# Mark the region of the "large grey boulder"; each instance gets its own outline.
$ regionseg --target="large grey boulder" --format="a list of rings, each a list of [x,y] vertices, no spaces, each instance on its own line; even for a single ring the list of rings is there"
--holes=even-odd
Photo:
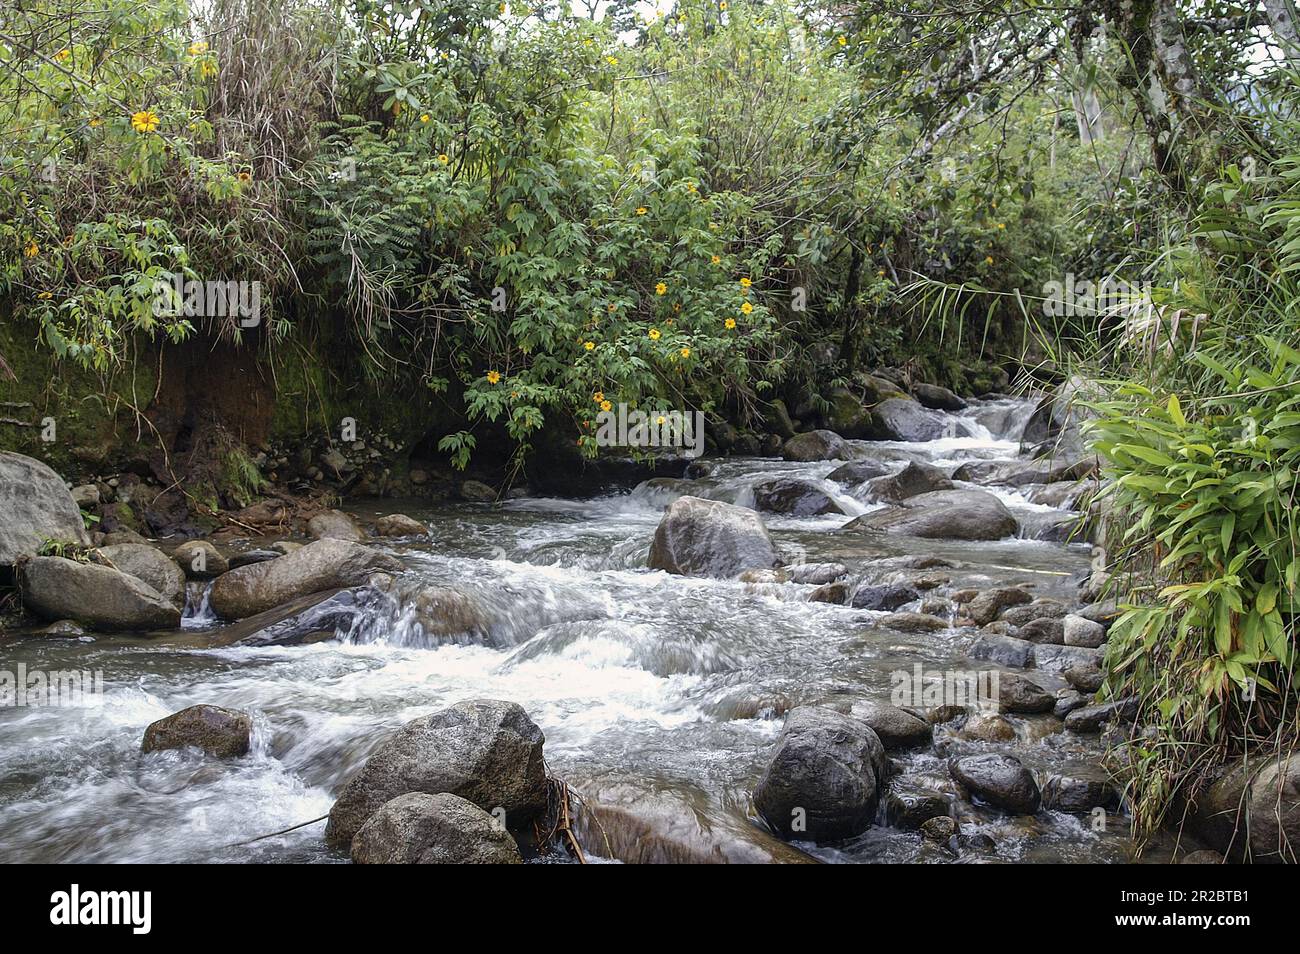
[[[865,514],[846,525],[845,530],[880,532],[889,531],[928,539],[995,540],[1015,534],[1019,526],[1017,520],[994,495],[979,490],[944,490],[921,494],[907,499],[897,506]]]
[[[1234,860],[1296,863],[1300,858],[1300,754],[1282,753],[1235,760],[1219,770],[1210,782],[1190,800],[1186,818],[1188,827],[1211,846]]]
[[[967,407],[967,402],[950,390],[941,386],[925,383],[914,383],[911,389],[913,395],[917,401],[927,408],[938,410],[955,411],[961,410]]]
[[[249,751],[253,721],[246,712],[210,705],[195,705],[151,723],[146,729],[141,750],[146,753],[155,751],[193,747],[220,758],[231,758],[243,756]]]
[[[805,840],[822,841],[850,837],[866,829],[872,822],[888,767],[881,741],[865,722],[823,707],[797,707],[789,713],[771,759],[754,792],[754,805],[767,824],[784,837]]]
[[[503,809],[506,827],[518,829],[545,811],[548,789],[543,754],[544,735],[518,704],[494,700],[471,700],[407,723],[382,745],[344,787],[330,813],[325,835],[328,843],[347,846],[370,817],[392,798],[412,792],[456,794],[490,813]]]
[[[950,490],[954,488],[953,482],[939,469],[930,465],[916,462],[909,462],[898,473],[871,480],[865,491],[872,499],[897,502],[925,493],[943,490]]]
[[[949,773],[975,797],[989,804],[1014,814],[1034,814],[1041,804],[1041,792],[1031,773],[1014,757],[1002,754],[989,753],[955,758],[949,762]]]
[[[211,542],[203,540],[192,540],[181,544],[172,552],[172,558],[182,570],[187,578],[198,580],[212,579],[226,572],[229,568],[229,561]]]
[[[828,430],[814,430],[794,436],[786,441],[781,450],[781,457],[787,461],[804,462],[831,460],[851,460],[855,456],[848,442],[838,434]]]
[[[826,479],[842,484],[854,486],[875,478],[889,475],[890,468],[881,461],[869,459],[862,459],[849,462],[841,465],[827,475]]]
[[[929,722],[913,713],[894,705],[876,702],[865,702],[854,705],[851,712],[852,716],[866,723],[874,731],[886,750],[904,749],[927,745],[932,741],[933,731]]]
[[[895,397],[884,400],[873,409],[872,416],[875,426],[877,439],[904,441],[929,441],[948,436],[956,436],[956,428],[943,414],[926,408],[912,399]]]
[[[111,630],[137,630],[179,627],[181,610],[156,590],[136,577],[106,566],[84,563],[60,557],[35,557],[21,566],[20,577],[24,605],[45,619],[54,620],[72,619],[92,629]]]
[[[745,570],[777,566],[779,559],[775,546],[757,513],[750,509],[692,496],[684,496],[674,501],[667,509],[657,528],[650,548],[648,567],[680,575],[733,578]]]
[[[35,555],[47,539],[84,545],[89,543],[81,512],[64,483],[54,471],[38,460],[8,451],[0,451],[0,565],[12,565],[22,556]]]
[[[318,591],[362,584],[373,572],[397,572],[403,568],[400,562],[365,546],[349,541],[334,539],[322,539],[275,559],[232,569],[214,580],[209,603],[216,614],[227,619],[238,619],[263,612],[297,597]]]
[[[805,517],[829,514],[843,513],[842,508],[823,490],[814,482],[802,479],[781,477],[769,480],[754,486],[753,491],[756,509],[760,511]]]
[[[378,809],[365,823],[351,841],[351,859],[358,864],[523,864],[515,838],[489,814],[468,800],[449,793],[430,794],[413,792],[393,798]]]
[[[155,547],[148,545],[127,543],[102,547],[96,552],[114,567],[146,583],[178,608],[183,608],[185,601],[185,574],[175,562]]]

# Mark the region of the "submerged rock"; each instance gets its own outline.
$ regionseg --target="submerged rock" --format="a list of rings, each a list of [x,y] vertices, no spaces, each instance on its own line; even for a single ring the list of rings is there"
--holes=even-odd
[[[754,792],[754,805],[767,824],[782,837],[820,841],[850,837],[866,829],[872,822],[886,770],[884,747],[876,734],[865,722],[825,708],[804,706],[790,712],[771,759]]]
[[[263,612],[297,597],[319,591],[362,584],[375,571],[397,572],[403,568],[401,562],[355,542],[333,539],[322,539],[273,560],[232,569],[215,580],[210,596],[210,604],[214,612],[225,619],[237,619]]]
[[[957,758],[949,761],[949,771],[953,778],[971,792],[973,796],[995,807],[1017,814],[1035,814],[1041,804],[1041,792],[1031,773],[1014,757],[1002,754],[990,753]]]
[[[852,593],[851,604],[855,608],[879,611],[892,611],[919,598],[919,592],[912,587],[902,584],[860,586]]]
[[[680,575],[734,578],[745,570],[771,568],[780,563],[775,545],[758,515],[750,509],[686,495],[673,502],[667,509],[656,530],[649,554],[648,567]]]
[[[431,794],[411,792],[389,800],[368,819],[351,841],[351,859],[358,864],[523,864],[516,840],[489,814],[465,798],[447,793]]]
[[[887,476],[891,469],[885,464],[877,460],[865,459],[848,462],[840,466],[827,475],[826,479],[845,485],[854,486],[875,478]]]
[[[89,542],[80,509],[60,477],[43,462],[9,451],[0,451],[0,516],[0,566],[15,563],[20,557],[34,555],[47,540],[85,545]]]
[[[182,610],[156,590],[138,578],[109,567],[79,562],[59,557],[36,557],[22,564],[20,575],[23,604],[47,620],[71,619],[91,628],[110,630],[141,630],[179,627]]]
[[[544,735],[518,704],[482,699],[467,701],[410,722],[393,734],[346,784],[330,812],[325,838],[332,845],[348,845],[367,820],[392,798],[412,792],[456,794],[488,812],[504,809],[506,827],[517,830],[544,811],[547,803],[547,785],[543,754]]]
[[[1019,525],[1016,519],[996,497],[986,492],[975,490],[946,490],[923,493],[905,500],[898,506],[865,514],[846,525],[845,530],[901,533],[928,539],[995,540],[1015,534]]]
[[[155,722],[146,727],[141,750],[146,753],[155,751],[193,747],[219,758],[231,758],[243,756],[249,751],[253,721],[246,712],[210,705],[194,705]]]

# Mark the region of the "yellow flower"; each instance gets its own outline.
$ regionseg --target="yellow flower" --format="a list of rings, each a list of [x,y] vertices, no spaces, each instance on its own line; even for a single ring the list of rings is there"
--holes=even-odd
[[[687,187],[689,192],[696,193],[697,191],[697,185],[693,182],[688,182]]]
[[[583,345],[584,349],[588,351],[592,351],[595,347],[595,343],[591,341],[585,341]]]
[[[658,340],[661,336],[660,331],[656,328],[649,328],[648,335],[651,340]]]
[[[248,183],[252,181],[252,175],[248,172],[242,171],[239,172],[237,177],[241,183]]]
[[[607,306],[607,311],[612,314],[615,312],[617,307],[616,303],[612,302]]]
[[[996,227],[1000,230],[1004,230],[1005,228],[1005,223],[998,223]]]
[[[216,76],[218,71],[216,65],[209,61],[205,61],[200,66],[199,70],[201,78],[207,79]]]
[[[753,306],[748,302],[744,302],[741,306],[741,312],[747,315],[753,312]]]
[[[33,240],[29,240],[23,249],[23,254],[28,258],[34,258],[40,253],[40,246]]]
[[[995,199],[991,204],[991,208],[996,209],[998,208],[998,203]]]
[[[66,61],[71,55],[71,51],[65,48],[59,51],[56,55],[56,59],[61,62]]]
[[[987,256],[985,260],[984,260],[986,265],[991,266],[994,264],[994,260],[992,256]]]
[[[497,370],[492,370],[486,373],[486,379],[489,384],[496,384],[501,380],[501,375]]]
[[[191,44],[188,49],[189,54],[196,57],[205,54],[209,47],[208,43],[202,41],[198,41]]]
[[[847,38],[842,35],[837,38],[837,44],[843,47],[847,45]]]
[[[102,125],[102,119],[98,117],[94,117],[89,120],[88,125],[92,128],[97,128]]]
[[[727,318],[724,323],[724,326],[729,330],[733,330],[736,326],[736,322],[734,318]]]
[[[717,255],[711,255],[711,262],[713,265],[717,265],[721,263],[721,258]]]
[[[498,10],[500,14],[505,14],[507,11],[507,6],[504,2],[498,5]]]
[[[604,402],[605,398],[603,392],[598,391],[593,394],[593,400],[598,404]]]
[[[131,121],[132,128],[138,133],[152,133],[156,131],[160,124],[158,116],[152,110],[141,110],[132,114]]]
[[[679,313],[681,310],[681,304],[676,302],[672,306],[672,311],[675,313]]]
[[[54,297],[52,293],[48,291],[44,291],[38,294],[38,298],[44,300],[48,300]]]
[[[619,62],[617,57],[611,55],[606,57],[606,61],[611,65],[616,66]]]
[[[728,7],[727,0],[721,0],[718,6],[721,11],[726,11]]]
[[[449,163],[449,157],[445,154],[438,154],[437,161],[442,164],[445,165]]]
[[[708,229],[715,231],[718,229],[718,224],[714,222],[710,222],[708,225]]]
[[[612,403],[607,400],[601,402],[600,406],[602,411],[609,412],[612,408]]]
[[[886,273],[885,269],[882,268],[878,270],[878,277],[884,277]]]
[[[635,211],[635,215],[641,216],[647,214],[648,210],[646,207],[638,207]]]
[[[682,358],[689,358],[691,354],[691,349],[688,347],[682,347],[679,352]]]
[[[667,290],[667,285],[662,281],[657,283],[655,287],[655,291],[657,295],[661,296],[665,294]]]
[[[427,124],[431,118],[427,112],[420,115],[420,122]]]
[[[450,54],[446,51],[440,52],[440,58],[444,60],[449,59]]]
[[[747,289],[752,286],[752,281],[747,277],[742,277],[739,281],[740,286]]]

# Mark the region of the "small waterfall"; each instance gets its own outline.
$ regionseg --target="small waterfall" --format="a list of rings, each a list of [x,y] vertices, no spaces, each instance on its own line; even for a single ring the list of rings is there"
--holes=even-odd
[[[213,581],[191,581],[186,584],[186,600],[181,622],[181,628],[186,630],[211,628],[219,624],[219,619],[212,610],[210,604],[210,597]]]

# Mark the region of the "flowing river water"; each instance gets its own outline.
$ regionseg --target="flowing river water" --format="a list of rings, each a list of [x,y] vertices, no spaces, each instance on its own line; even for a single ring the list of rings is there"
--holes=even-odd
[[[453,586],[469,595],[488,626],[473,637],[430,639],[402,606],[377,611],[332,640],[297,646],[222,646],[200,615],[185,632],[146,639],[96,634],[79,638],[21,637],[0,645],[5,668],[102,670],[105,692],[98,707],[0,709],[0,855],[6,861],[158,862],[343,861],[321,843],[322,823],[250,844],[238,844],[326,814],[334,794],[392,728],[469,697],[499,698],[520,703],[545,732],[547,765],[584,795],[652,819],[653,832],[669,831],[668,848],[646,850],[648,859],[758,858],[785,849],[755,829],[748,798],[790,705],[890,701],[891,674],[921,665],[931,671],[989,668],[966,657],[975,630],[965,626],[912,635],[881,626],[882,613],[807,600],[814,587],[683,578],[645,569],[648,547],[665,505],[681,492],[749,504],[754,484],[775,475],[817,480],[852,517],[873,507],[824,477],[839,464],[740,458],[716,460],[707,479],[657,482],[591,499],[523,498],[496,505],[431,505],[417,501],[372,501],[351,508],[362,519],[404,511],[430,526],[428,541],[375,544],[405,562],[409,578]],[[905,556],[935,556],[951,562],[936,593],[1006,584],[1027,585],[1037,595],[1072,600],[1090,559],[1088,547],[1025,538],[1061,514],[1008,487],[991,487],[1022,521],[1022,538],[973,543],[837,532],[851,517],[763,518],[789,563],[839,561],[855,580],[887,580]],[[1099,830],[1089,817],[1043,811],[1032,817],[1009,817],[964,805],[963,830],[988,837],[963,860],[1070,862],[1130,860],[1132,850],[1122,818]],[[1099,777],[1100,742],[1065,732],[1051,715],[1012,718],[1018,738],[1004,743],[968,742],[940,725],[935,747],[896,756],[906,786],[951,792],[946,756],[990,749],[1012,752],[1042,778],[1056,771]],[[954,418],[970,436],[921,443],[868,445],[869,456],[930,461],[949,470],[963,461],[1014,457],[1030,403],[998,400],[976,404]],[[200,702],[244,709],[255,717],[253,749],[247,758],[221,762],[191,751],[140,754],[141,733],[153,720]],[[912,832],[881,825],[836,846],[799,846],[820,860],[838,862],[952,861],[953,856]]]

